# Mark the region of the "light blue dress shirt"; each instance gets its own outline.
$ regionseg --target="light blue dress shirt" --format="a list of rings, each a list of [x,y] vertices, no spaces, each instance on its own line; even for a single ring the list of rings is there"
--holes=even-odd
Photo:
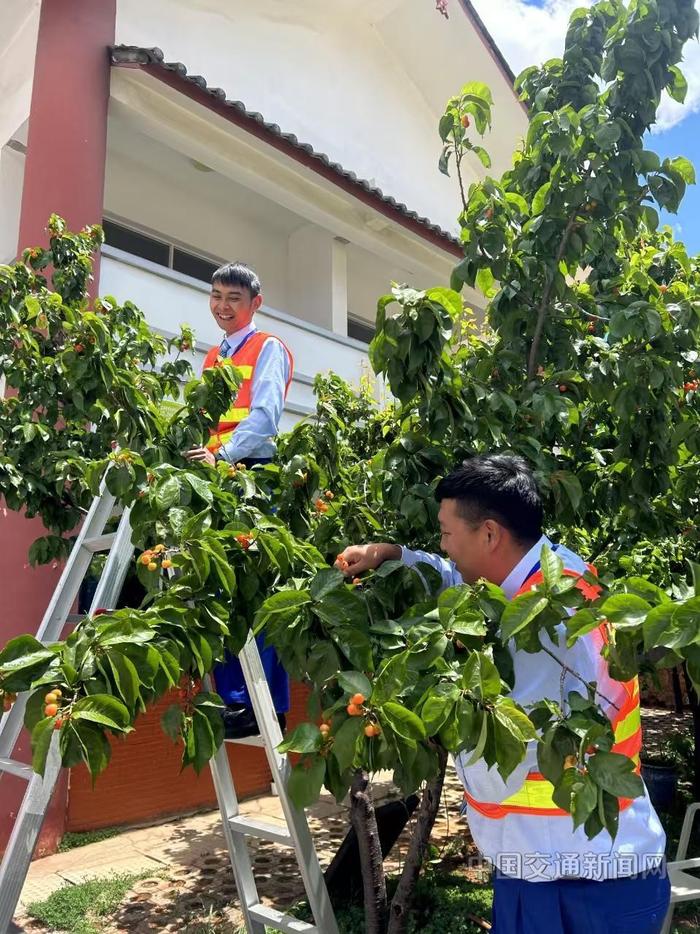
[[[589,841],[581,825],[574,831],[570,816],[541,816],[513,813],[502,819],[486,817],[469,805],[466,813],[473,838],[481,852],[508,875],[534,882],[553,880],[565,876],[560,858],[565,853],[579,877],[599,880],[627,875],[659,864],[663,856],[666,836],[646,794],[620,813],[618,834],[613,842],[606,831]],[[562,667],[545,652],[528,653],[516,649],[513,639],[508,645],[513,659],[515,683],[509,697],[527,709],[545,697],[558,701],[570,691],[586,692],[575,671],[589,682],[597,682],[600,674],[600,651],[592,639],[583,637],[567,648],[565,627],[562,623],[557,629],[557,639],[553,640],[544,632],[540,633],[541,642],[568,666],[562,678]],[[534,740],[528,746],[525,758],[504,782],[495,767],[488,769],[483,759],[471,764],[471,754],[461,753],[455,757],[456,770],[467,792],[477,801],[499,803],[520,789],[528,773],[538,771],[537,744]],[[543,535],[515,566],[500,585],[509,600],[515,596],[540,558],[542,545],[552,546],[551,541]],[[402,560],[408,567],[424,561],[441,574],[444,589],[464,582],[454,563],[438,555],[402,548]],[[567,569],[583,574],[587,567],[580,557],[560,544],[556,552]],[[640,868],[629,871],[629,859]],[[608,706],[600,695],[598,699],[604,709]]]
[[[290,361],[287,351],[278,339],[271,337],[264,342],[253,372],[250,411],[248,416],[238,424],[231,439],[217,452],[217,457],[234,464],[244,459],[268,459],[274,456],[276,449],[274,438],[277,434],[284,405],[285,391],[290,371]],[[221,344],[221,357],[232,357],[249,335],[257,330],[253,323],[225,337]]]

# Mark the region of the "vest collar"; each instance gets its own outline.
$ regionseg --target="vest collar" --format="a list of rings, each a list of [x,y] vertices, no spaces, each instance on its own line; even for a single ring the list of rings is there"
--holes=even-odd
[[[232,356],[243,340],[250,334],[257,330],[256,325],[251,321],[248,325],[234,332],[230,335],[225,335],[220,346],[220,353],[222,357],[227,357]]]
[[[500,585],[506,596],[509,600],[513,598],[523,585],[531,568],[539,561],[542,547],[546,545],[551,548],[552,542],[544,534],[521,559],[509,573]]]

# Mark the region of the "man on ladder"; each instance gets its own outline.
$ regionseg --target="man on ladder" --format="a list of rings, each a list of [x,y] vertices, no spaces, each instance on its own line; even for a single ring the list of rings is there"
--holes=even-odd
[[[243,380],[230,409],[224,414],[206,446],[192,449],[187,454],[188,459],[206,462],[214,466],[219,459],[234,465],[241,463],[247,467],[268,463],[273,459],[276,448],[274,439],[278,432],[285,399],[293,376],[293,356],[280,339],[257,329],[253,317],[262,304],[261,283],[255,272],[243,263],[230,263],[221,267],[213,274],[209,304],[214,319],[225,333],[220,346],[212,348],[205,358],[204,369],[229,363],[242,370]],[[224,721],[226,739],[241,738],[259,733],[240,663],[235,656],[227,654],[226,661],[215,668],[216,689],[225,702]],[[285,715],[289,708],[289,680],[273,648],[264,646],[264,635],[260,635],[258,644],[264,669],[282,731],[286,724]]]

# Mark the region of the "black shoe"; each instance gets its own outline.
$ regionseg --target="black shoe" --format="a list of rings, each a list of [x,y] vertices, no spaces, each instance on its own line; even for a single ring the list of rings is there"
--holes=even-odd
[[[230,705],[225,708],[222,714],[224,723],[225,739],[239,739],[251,736],[257,736],[260,732],[255,716],[251,708],[240,705]],[[286,726],[286,715],[278,712],[277,717],[282,733],[284,733]]]

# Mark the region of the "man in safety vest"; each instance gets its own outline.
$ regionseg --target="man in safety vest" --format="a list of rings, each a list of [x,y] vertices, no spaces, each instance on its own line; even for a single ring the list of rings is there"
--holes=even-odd
[[[275,441],[286,396],[293,377],[293,360],[291,352],[279,338],[258,330],[253,317],[263,302],[260,281],[254,270],[241,263],[223,265],[213,274],[209,303],[213,317],[224,333],[221,343],[210,350],[204,361],[204,368],[229,364],[235,365],[242,372],[242,382],[229,410],[223,416],[206,445],[187,452],[187,458],[215,465],[218,459],[248,467],[271,462],[276,450]],[[256,734],[258,730],[238,658],[228,655],[225,663],[215,667],[216,688],[227,706],[224,716],[226,738],[235,738]],[[282,728],[289,708],[289,680],[273,648],[264,646],[264,636],[258,638],[263,666]]]
[[[522,762],[505,782],[494,768],[488,769],[483,760],[469,766],[467,754],[458,755],[455,764],[465,789],[466,813],[475,843],[494,866],[494,934],[605,934],[609,932],[655,934],[661,930],[669,902],[670,888],[663,859],[665,835],[648,796],[620,801],[619,830],[613,842],[606,830],[588,841],[582,826],[574,831],[571,815],[559,809],[552,799],[552,787],[539,772],[534,741]],[[442,548],[449,559],[384,543],[348,547],[342,554],[351,577],[389,560],[402,560],[408,567],[424,561],[440,572],[444,587],[484,579],[500,585],[509,599],[541,582],[540,557],[543,544],[553,548],[564,563],[565,572],[578,576],[587,570],[583,560],[565,547],[553,545],[542,533],[542,506],[534,477],[522,458],[503,455],[475,456],[439,482],[437,489]],[[567,649],[563,625],[558,645],[541,632],[543,643],[567,666],[566,670],[546,652],[528,653],[511,647],[515,682],[510,696],[525,708],[545,698],[558,699],[563,691],[581,690],[581,682],[569,670],[594,683],[614,706],[597,697],[614,725],[615,750],[639,760],[641,737],[638,679],[626,684],[612,680],[600,651],[604,640],[600,630],[588,634]]]

